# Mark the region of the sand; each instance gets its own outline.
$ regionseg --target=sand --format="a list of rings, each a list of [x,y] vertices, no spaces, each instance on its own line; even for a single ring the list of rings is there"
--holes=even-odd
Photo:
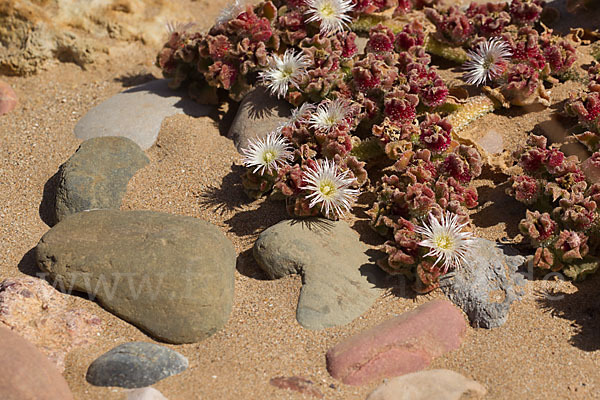
[[[233,242],[239,255],[235,283],[235,304],[226,328],[200,343],[170,347],[189,357],[189,370],[153,385],[171,400],[206,399],[299,399],[312,397],[269,385],[270,377],[298,375],[312,380],[326,399],[363,399],[379,382],[359,387],[346,386],[330,377],[325,368],[325,351],[343,339],[442,295],[440,291],[417,297],[400,286],[382,295],[369,311],[348,325],[314,332],[301,327],[294,317],[301,281],[297,276],[268,281],[251,256],[252,243],[262,230],[287,217],[282,203],[266,201],[250,202],[244,195],[239,177],[241,159],[225,132],[235,109],[225,106],[213,116],[197,118],[181,115],[165,119],[157,143],[146,152],[152,162],[131,180],[122,208],[153,210],[202,218],[215,224]],[[72,133],[77,120],[95,105],[130,86],[161,75],[153,63],[156,50],[134,42],[84,70],[72,64],[56,63],[35,77],[3,77],[16,91],[21,101],[16,110],[0,118],[0,255],[0,279],[38,272],[30,251],[49,228],[44,222],[46,211],[44,197],[46,183],[81,143]],[[528,280],[523,301],[514,304],[505,326],[490,330],[469,328],[461,348],[434,361],[430,368],[448,368],[486,385],[490,399],[600,399],[600,278],[598,274],[585,282],[576,284],[559,280]],[[77,296],[70,296],[72,303],[103,318],[105,330],[95,344],[72,351],[67,357],[64,375],[76,399],[124,399],[125,389],[93,387],[84,380],[87,367],[98,356],[122,342],[153,340],[136,328],[103,310],[98,304]],[[518,238],[516,226],[525,209],[504,194],[503,175],[486,171],[479,181],[481,204],[473,213],[477,235],[491,239]],[[492,127],[500,133],[511,151],[531,131],[542,130],[553,109],[525,113],[515,109],[486,116],[468,129],[485,131]],[[369,230],[364,205],[359,205],[349,221],[367,243],[376,246],[381,240]],[[208,16],[203,23],[206,27],[221,7],[220,3],[180,1],[190,7],[190,14]],[[553,96],[565,96],[557,91]]]

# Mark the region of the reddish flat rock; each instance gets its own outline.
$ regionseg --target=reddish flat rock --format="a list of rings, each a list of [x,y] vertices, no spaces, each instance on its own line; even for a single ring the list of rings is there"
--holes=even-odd
[[[73,400],[73,397],[65,380],[52,363],[30,343],[7,328],[0,326],[0,392],[2,400]]]
[[[18,100],[16,94],[10,85],[0,80],[0,116],[9,112],[13,110],[16,106]]]
[[[61,293],[45,281],[37,278],[29,277],[8,278],[0,283],[0,326],[6,326],[32,343],[46,355],[50,361],[54,363],[59,372],[64,371],[64,359],[67,353],[76,347],[85,345],[94,342],[101,330],[101,320],[96,316],[69,304],[68,296]]]
[[[360,385],[384,378],[402,375],[423,369],[435,358],[460,346],[466,333],[466,323],[462,312],[447,300],[434,300],[352,337],[338,344],[327,352],[326,358],[328,370],[333,377],[349,385]]]
[[[307,379],[301,377],[295,376],[290,377],[277,377],[270,379],[270,384],[279,388],[284,389],[288,389],[296,391],[302,393],[310,395],[317,398],[322,399],[323,395],[318,389],[314,387],[314,383]]]

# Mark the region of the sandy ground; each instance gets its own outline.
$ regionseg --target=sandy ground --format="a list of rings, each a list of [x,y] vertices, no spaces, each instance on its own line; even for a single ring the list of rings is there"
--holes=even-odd
[[[152,161],[131,180],[122,209],[147,209],[202,218],[216,224],[234,244],[239,254],[235,283],[235,304],[226,328],[201,343],[171,347],[190,359],[189,370],[153,385],[171,400],[206,399],[298,399],[311,397],[268,385],[272,377],[298,375],[312,380],[326,399],[362,399],[379,383],[358,387],[343,385],[327,375],[324,352],[339,341],[443,294],[437,292],[416,298],[400,285],[382,295],[370,310],[347,326],[317,331],[304,330],[295,320],[295,308],[301,285],[299,276],[269,282],[251,257],[252,242],[263,229],[287,217],[281,203],[248,201],[241,190],[239,175],[241,160],[231,141],[224,136],[234,111],[225,107],[210,117],[173,116],[164,121],[157,143],[146,152]],[[48,181],[81,143],[72,133],[77,120],[92,107],[129,86],[161,74],[153,64],[155,51],[134,43],[85,70],[71,64],[56,64],[33,77],[3,77],[16,91],[21,101],[17,109],[0,118],[0,122],[0,278],[37,273],[31,250],[49,228],[42,219],[46,211],[41,204]],[[430,368],[448,368],[479,381],[489,389],[489,399],[600,399],[600,278],[599,274],[580,285],[553,279],[528,281],[524,299],[513,306],[507,324],[492,330],[470,328],[460,349],[434,361]],[[71,296],[72,303],[103,318],[105,330],[94,345],[75,350],[67,356],[65,376],[76,399],[123,399],[125,390],[118,388],[97,388],[84,381],[88,365],[101,354],[119,344],[131,341],[153,341],[138,329],[104,311],[100,306],[83,298]],[[473,214],[479,236],[493,239],[516,236],[516,225],[525,209],[502,193],[504,176],[487,171],[479,182],[481,205]],[[542,130],[550,118],[551,110],[513,111],[487,115],[469,129],[495,129],[503,135],[507,148],[512,150],[530,131]],[[367,243],[377,245],[381,240],[368,229],[364,206],[359,206],[350,221]],[[207,15],[206,26],[221,6],[204,1],[188,3],[191,15]]]

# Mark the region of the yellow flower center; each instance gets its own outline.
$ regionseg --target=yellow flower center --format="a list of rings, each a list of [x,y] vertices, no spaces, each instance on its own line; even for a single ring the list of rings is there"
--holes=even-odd
[[[491,55],[487,55],[484,60],[482,66],[486,71],[489,70],[492,65],[494,65],[495,61],[495,57]]]
[[[332,182],[325,181],[320,184],[319,189],[322,194],[327,197],[332,196],[335,191],[335,187]]]
[[[322,5],[319,10],[320,13],[323,17],[328,18],[334,16],[336,13],[331,4],[327,3]]]
[[[283,78],[288,78],[292,76],[293,76],[294,70],[294,69],[292,66],[288,65],[289,66],[285,66],[282,71]]]
[[[453,243],[451,239],[448,235],[437,235],[434,239],[435,246],[440,249],[447,250],[451,250],[453,247]]]
[[[263,153],[263,161],[266,165],[267,164],[271,162],[276,159],[277,155],[275,151],[270,150]]]

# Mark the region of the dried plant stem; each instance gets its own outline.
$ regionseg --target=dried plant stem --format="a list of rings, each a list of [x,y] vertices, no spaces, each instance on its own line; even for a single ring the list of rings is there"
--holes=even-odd
[[[446,118],[452,125],[454,133],[458,133],[459,132],[472,122],[478,119],[488,113],[493,112],[496,107],[494,101],[484,95],[468,98],[467,102],[461,105],[458,110],[451,114]]]

